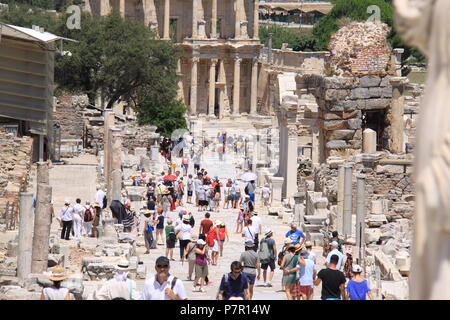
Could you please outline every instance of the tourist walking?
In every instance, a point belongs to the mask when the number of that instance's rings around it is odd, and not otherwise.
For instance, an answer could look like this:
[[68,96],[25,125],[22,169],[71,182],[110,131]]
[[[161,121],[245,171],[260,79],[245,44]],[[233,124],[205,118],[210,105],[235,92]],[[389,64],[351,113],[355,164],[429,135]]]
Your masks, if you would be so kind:
[[141,300],[186,300],[187,298],[185,291],[184,286],[181,280],[169,274],[170,268],[170,262],[168,258],[161,255],[156,261],[155,266],[156,274],[151,276],[145,281],[142,294]]
[[361,266],[357,265],[353,265],[352,268],[353,278],[348,281],[346,289],[347,299],[354,300],[366,300],[367,295],[371,301],[372,299],[371,290],[369,287],[368,282],[362,275],[362,270]]
[[71,295],[70,297],[69,289],[61,286],[61,282],[69,277],[69,275],[62,266],[56,264],[51,270],[51,275],[46,277],[53,282],[51,287],[45,287],[42,291],[41,295],[40,300],[71,300]]
[[327,256],[325,265],[328,266],[329,263],[330,265],[330,260],[333,255],[337,255],[339,259],[336,265],[337,270],[341,270],[342,265],[343,267],[344,256],[338,249],[338,242],[334,241],[330,244],[331,251],[330,251]]
[[96,187],[96,191],[97,190],[94,198],[98,205],[96,207],[94,203],[94,205],[97,211],[98,216],[100,219],[103,208],[106,208],[106,194],[103,190],[101,186],[102,185],[97,185]]
[[189,225],[190,219],[188,215],[184,215],[182,222],[180,225],[176,226],[175,231],[179,240],[180,248],[180,260],[184,262],[184,251],[187,245],[191,240],[192,234],[192,228],[190,224]]
[[126,203],[125,204],[125,210],[126,214],[123,220],[122,219],[123,228],[123,232],[130,233],[134,225],[134,214],[131,208],[131,204],[132,203],[128,202]]
[[188,159],[187,155],[188,154],[184,155],[181,161],[181,166],[183,169],[183,176],[186,176],[188,171],[189,163],[189,157]]
[[83,212],[83,207],[81,204],[81,199],[77,198],[75,202],[77,202],[76,203],[73,208],[74,213],[73,218],[73,225],[72,232],[74,237],[78,239],[79,237],[80,239],[82,234]]
[[186,184],[187,186],[187,203],[192,204],[192,199],[194,187],[194,181],[191,174],[189,174]]
[[208,204],[207,196],[205,188],[207,188],[207,186],[203,186],[202,184],[196,192],[198,198],[199,210],[200,211],[206,211]]
[[177,193],[177,197],[176,195],[177,201],[177,206],[183,206],[183,201],[185,186],[183,179],[183,177],[181,177],[178,182]]
[[166,251],[165,253],[166,257],[170,257],[171,262],[172,261],[176,261],[173,258],[173,248],[175,247],[176,239],[175,227],[172,224],[172,219],[168,218],[167,220],[167,224],[165,228],[166,244]]
[[242,274],[242,264],[238,261],[233,261],[230,266],[231,272],[226,274],[222,277],[218,295],[218,300],[229,300],[237,298],[243,300],[249,300],[249,290],[248,279],[245,274]]
[[291,245],[295,245],[299,244],[302,245],[305,240],[305,236],[303,232],[297,229],[297,225],[295,223],[291,223],[290,228],[291,226],[291,230],[288,231],[285,236],[286,237],[290,238],[292,241]]
[[[154,224],[156,224],[156,244],[159,245],[164,245],[163,240],[164,222],[165,218],[164,217],[162,211],[158,210],[158,215],[156,219],[154,220]],[[159,243],[159,240],[161,240],[161,243]]]
[[138,300],[140,296],[137,290],[136,282],[128,277],[129,271],[129,262],[125,259],[121,259],[116,266],[116,272],[113,278],[107,281],[99,290],[94,293],[94,300]]
[[[263,271],[263,279],[265,287],[272,287],[272,281],[274,274],[276,258],[277,258],[277,250],[275,240],[272,239],[273,233],[271,229],[267,229],[265,233],[265,237],[260,242],[259,252],[258,253],[261,264],[261,268]],[[267,270],[270,266],[270,272],[269,277],[267,282]]]
[[91,237],[99,238],[99,234],[97,228],[99,226],[100,222],[101,210],[100,205],[98,201],[94,201],[93,203],[94,209],[94,215],[92,225],[92,232]]
[[308,259],[312,260],[314,263],[315,265],[316,263],[316,253],[312,250],[313,244],[312,246],[312,242],[308,241],[305,241],[305,247],[309,254],[308,257]]
[[249,182],[248,182],[245,189],[245,192],[248,196],[249,194],[250,199],[254,204],[255,202],[255,197],[256,185],[254,180],[253,180]]
[[[278,254],[278,261],[277,263],[281,270],[281,265],[284,257],[288,254],[288,249],[293,246],[292,244],[292,240],[289,238],[285,238],[284,243],[284,245],[282,249]],[[283,284],[283,280],[281,286],[282,287],[282,291],[285,291],[285,287]]]
[[240,208],[237,216],[236,223],[236,232],[237,234],[242,233],[244,221],[244,212],[243,208]]
[[204,193],[203,183],[201,179],[199,174],[198,173],[193,181],[193,185],[195,190],[195,202],[197,207],[200,206],[199,192]]
[[[220,239],[219,228],[222,223],[222,221],[218,220],[215,223],[214,228],[211,229],[208,233],[207,237],[207,241],[208,245],[212,248],[212,265],[215,265],[214,266],[218,264],[218,260],[220,249],[220,244],[219,246]],[[210,245],[213,244],[212,246]]]
[[237,206],[241,198],[241,193],[240,188],[238,182],[235,181],[230,190],[232,197],[232,207],[237,210]]
[[199,233],[199,235],[207,235],[209,231],[210,231],[214,224],[212,220],[210,218],[210,213],[208,212],[205,213],[205,218],[200,222]]
[[61,239],[69,240],[70,239],[70,235],[73,223],[74,210],[70,206],[70,202],[67,200],[64,201],[64,206],[61,210],[60,215],[60,219],[62,224]]
[[[246,221],[246,226],[243,228],[242,237],[246,238],[244,242],[251,241],[254,243],[255,243],[257,234],[257,230],[252,226],[252,219],[251,221],[250,219]],[[257,251],[257,245],[255,245],[255,251]]]
[[146,251],[144,254],[149,254],[150,250],[153,246],[153,239],[154,221],[150,210],[143,211],[144,215],[144,236]]
[[339,261],[339,255],[334,254],[330,257],[330,261],[327,265],[327,269],[323,269],[318,272],[317,277],[314,281],[314,285],[317,286],[322,282],[321,300],[337,300],[346,299],[345,286],[346,279],[343,273],[337,269],[337,265]]
[[219,230],[219,241],[220,257],[224,256],[223,255],[223,251],[224,245],[225,240],[229,241],[229,237],[226,226],[225,222],[221,222],[221,223],[218,228]]
[[[205,279],[208,274],[208,264],[210,260],[208,253],[208,248],[205,241],[199,238],[196,243],[195,252],[196,257],[195,262],[195,271],[194,292],[198,291],[199,292],[204,292],[203,287],[206,283]],[[197,286],[200,288],[197,290]]]
[[288,300],[293,300],[293,294],[294,286],[296,282],[297,278],[296,268],[298,259],[297,251],[298,249],[293,246],[287,249],[287,254],[285,254],[281,263],[281,268],[283,271],[282,284],[285,289],[285,293]]
[[188,278],[187,276],[188,281],[192,281],[192,275],[194,271],[195,267],[195,259],[196,261],[195,249],[197,245],[196,241],[198,240],[196,236],[194,234],[192,237],[192,241],[188,243],[188,244],[185,250],[185,258],[188,262]]
[[229,207],[230,202],[232,202],[233,198],[232,193],[231,195],[232,182],[229,178],[224,188],[224,204],[223,208],[226,209],[230,208]]
[[267,207],[270,206],[270,201],[271,191],[269,187],[269,184],[265,184],[265,185],[261,190],[261,197],[263,202],[263,206]]
[[90,205],[90,201],[86,201],[85,203],[86,203],[82,211],[83,213],[83,222],[82,235],[85,237],[89,236],[92,232],[92,225],[93,221],[94,211],[93,207]]
[[243,268],[242,272],[248,279],[249,300],[252,300],[253,294],[253,290],[256,279],[260,280],[260,272],[261,274],[260,262],[258,254],[254,250],[254,245],[253,241],[247,241],[245,244],[245,251],[241,255],[239,261],[243,264]]
[[298,278],[298,294],[299,292],[298,300],[302,299],[305,300],[313,300],[313,284],[316,277],[317,268],[314,263],[310,258],[310,254],[306,249],[300,252],[297,266],[298,272],[297,276]]

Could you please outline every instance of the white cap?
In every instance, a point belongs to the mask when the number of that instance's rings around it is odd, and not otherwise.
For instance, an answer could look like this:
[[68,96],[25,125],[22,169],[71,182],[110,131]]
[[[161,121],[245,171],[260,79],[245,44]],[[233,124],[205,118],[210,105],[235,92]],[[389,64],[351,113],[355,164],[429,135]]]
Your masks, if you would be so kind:
[[357,265],[353,265],[352,268],[352,272],[357,273],[363,272],[362,271],[362,270],[361,266]]
[[65,201],[64,199],[64,204],[67,205],[71,204],[70,203],[70,201],[66,199]]
[[196,244],[201,245],[205,245],[206,243],[204,240],[200,239],[199,238],[196,242]]
[[337,242],[336,241],[332,241],[330,245],[332,246],[330,247],[338,247],[339,246]]

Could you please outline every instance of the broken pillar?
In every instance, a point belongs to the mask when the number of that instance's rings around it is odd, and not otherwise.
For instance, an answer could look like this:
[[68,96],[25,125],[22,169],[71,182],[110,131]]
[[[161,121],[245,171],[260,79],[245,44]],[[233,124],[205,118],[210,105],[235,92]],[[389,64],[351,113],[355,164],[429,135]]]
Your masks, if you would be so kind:
[[345,172],[344,173],[345,177],[344,182],[344,194],[343,215],[343,233],[346,239],[347,238],[352,236],[352,165],[347,163],[344,167]]
[[116,200],[121,201],[122,180],[122,171],[119,169],[114,169],[112,173],[112,196],[111,200],[113,201]]
[[404,93],[405,86],[408,82],[408,79],[405,77],[394,77],[390,79],[390,81],[393,90],[392,94],[391,111],[391,131],[389,137],[389,142],[390,148],[389,148],[392,153],[401,153],[405,151],[404,138],[404,121],[403,117],[404,113],[404,104],[405,100]]
[[304,222],[304,219],[305,207],[303,203],[305,199],[305,193],[303,192],[298,192],[294,194],[294,199],[295,203],[294,208],[294,223],[295,223],[299,226],[301,225],[300,224]]
[[377,135],[375,131],[371,129],[368,128],[363,131],[363,148],[362,152],[365,153],[374,153],[376,152],[377,142]]
[[33,210],[33,194],[30,192],[21,192],[20,195],[19,220],[18,250],[17,269],[17,277],[21,280],[25,280],[31,272],[32,253],[33,235],[34,219]]

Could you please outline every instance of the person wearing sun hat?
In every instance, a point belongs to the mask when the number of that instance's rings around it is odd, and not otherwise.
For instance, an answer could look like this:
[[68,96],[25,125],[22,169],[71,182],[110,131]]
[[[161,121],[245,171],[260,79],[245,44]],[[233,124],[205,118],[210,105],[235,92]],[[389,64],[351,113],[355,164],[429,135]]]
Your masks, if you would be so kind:
[[347,299],[354,300],[366,300],[366,295],[372,300],[371,290],[366,279],[362,275],[363,270],[360,266],[355,264],[352,267],[353,278],[348,281],[346,289]]
[[194,292],[198,291],[197,290],[197,286],[199,287],[198,292],[204,292],[203,287],[206,283],[205,279],[208,274],[208,264],[209,260],[208,252],[208,248],[205,241],[201,239],[196,240],[196,245],[194,249],[195,253],[195,271]]
[[[269,260],[264,263],[261,263],[261,267],[263,271],[263,274],[264,286],[269,287],[273,286],[272,285],[271,283],[274,275],[275,266],[275,262],[277,257],[277,252],[276,243],[273,238],[272,240],[273,233],[271,229],[266,229],[265,232],[265,238],[262,239],[260,243],[260,248],[262,248],[263,243],[266,243],[268,248],[269,254]],[[266,282],[267,278],[267,269],[270,267],[269,281]]]
[[178,239],[179,237],[180,251],[180,259],[183,263],[184,259],[184,251],[187,245],[191,240],[192,234],[192,228],[190,224],[189,225],[190,219],[188,215],[183,215],[182,222],[181,224],[175,227],[175,234],[176,232]]
[[51,287],[47,287],[43,289],[41,295],[40,300],[70,300],[70,294],[69,289],[65,288],[66,287],[61,287],[61,282],[69,277],[69,275],[62,266],[56,265],[51,269],[51,273],[46,277],[54,283]]
[[138,300],[140,296],[137,290],[136,282],[128,277],[129,271],[129,261],[123,257],[116,265],[116,272],[113,278],[107,281],[94,295],[96,300]]

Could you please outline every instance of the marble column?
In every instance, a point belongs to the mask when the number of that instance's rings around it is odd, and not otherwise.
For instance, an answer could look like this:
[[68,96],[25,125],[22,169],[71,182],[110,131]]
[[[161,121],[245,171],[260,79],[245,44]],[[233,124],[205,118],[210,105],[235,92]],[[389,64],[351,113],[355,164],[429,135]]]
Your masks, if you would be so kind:
[[339,165],[338,170],[338,179],[337,200],[337,204],[336,215],[337,213],[336,222],[336,231],[337,229],[339,235],[343,235],[344,233],[343,215],[344,193],[344,186],[345,172],[344,165]]
[[165,40],[169,40],[170,38],[169,28],[170,24],[170,0],[164,0],[164,16],[163,35],[163,39]]
[[285,181],[285,187],[286,185],[285,194],[285,198],[291,198],[297,191],[297,157],[298,159],[297,150],[297,134],[296,125],[289,125],[287,129],[288,131],[288,136],[286,157],[287,161]]
[[194,56],[191,60],[191,82],[190,103],[190,115],[195,116],[197,112],[196,107],[197,109],[197,98],[198,68],[199,58]]
[[219,97],[219,118],[223,118],[224,117],[225,103],[225,99],[226,91],[225,86],[226,88],[226,78],[224,64],[224,60],[222,59],[220,60],[219,61],[219,66],[218,83],[220,84]]
[[404,77],[395,77],[390,79],[390,81],[393,90],[391,106],[391,113],[392,117],[391,124],[391,133],[389,138],[390,146],[390,151],[393,153],[400,153],[404,152],[404,143],[403,139],[404,135],[404,122],[403,118],[404,112],[404,90],[405,86],[408,82],[408,79]]
[[253,39],[259,39],[259,0],[254,0],[254,8],[253,27]]
[[346,239],[352,236],[352,211],[353,207],[352,196],[352,176],[353,166],[350,164],[346,164],[344,167],[344,187],[343,220],[343,232]]
[[178,83],[177,98],[183,101],[184,103],[184,99],[183,80],[183,76],[181,66],[181,58],[177,60],[177,69],[176,73],[178,77]]
[[17,277],[21,280],[26,279],[31,272],[32,255],[33,233],[34,222],[33,203],[33,194],[30,192],[21,192],[20,195],[19,220],[19,225],[17,267]]
[[364,262],[365,236],[365,176],[357,176],[356,209],[356,245],[358,248],[358,253],[359,263],[363,265],[363,269],[365,273]]
[[125,16],[125,0],[120,0],[120,9],[119,7],[121,17],[124,18]]
[[216,67],[218,60],[219,59],[211,59],[211,62],[209,72],[209,94],[208,115],[210,116],[214,116],[215,98],[215,93],[216,73]]
[[149,26],[154,29],[157,25],[157,18],[156,13],[155,0],[144,0],[143,4],[144,14],[144,22],[145,26]]
[[192,38],[197,38],[198,36],[198,21],[197,17],[198,11],[198,1],[200,0],[192,0],[193,2],[192,7],[193,5],[192,14]]
[[109,1],[101,1],[100,4],[100,16],[105,16],[109,14],[111,10],[110,4]]
[[212,0],[211,7],[211,27],[210,38],[216,38],[218,37],[217,32],[217,0]]
[[234,75],[233,96],[233,112],[232,110],[233,115],[235,115],[239,114],[240,96],[240,73],[241,63],[242,59],[237,57],[234,60]]
[[257,114],[257,98],[258,78],[258,59],[256,58],[254,59],[253,60],[252,68],[251,85],[251,91],[250,110],[250,114],[255,115]]

